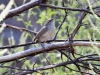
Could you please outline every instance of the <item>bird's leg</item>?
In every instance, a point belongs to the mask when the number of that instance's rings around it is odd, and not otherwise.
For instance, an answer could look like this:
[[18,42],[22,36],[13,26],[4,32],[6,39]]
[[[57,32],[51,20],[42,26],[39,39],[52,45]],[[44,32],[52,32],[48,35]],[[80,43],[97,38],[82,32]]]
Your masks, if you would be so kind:
[[45,48],[45,47],[44,43],[41,43],[40,41],[40,45],[41,45],[44,50]]

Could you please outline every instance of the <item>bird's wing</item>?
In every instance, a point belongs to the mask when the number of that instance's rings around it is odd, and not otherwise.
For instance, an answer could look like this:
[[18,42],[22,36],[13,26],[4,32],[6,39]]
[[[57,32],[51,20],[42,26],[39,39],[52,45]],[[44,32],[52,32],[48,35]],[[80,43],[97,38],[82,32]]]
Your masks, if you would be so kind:
[[36,35],[34,39],[34,41],[38,40],[43,34],[45,34],[46,31],[47,33],[47,27],[45,25]]

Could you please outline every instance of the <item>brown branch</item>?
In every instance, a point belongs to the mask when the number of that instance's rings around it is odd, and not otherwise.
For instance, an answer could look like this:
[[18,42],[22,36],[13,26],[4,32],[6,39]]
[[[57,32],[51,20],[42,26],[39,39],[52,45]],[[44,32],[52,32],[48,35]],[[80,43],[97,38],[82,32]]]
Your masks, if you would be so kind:
[[31,74],[35,71],[31,72],[33,71],[21,71],[16,73],[10,74],[8,75],[24,75]]
[[[49,4],[40,4],[37,6],[49,7],[49,8],[58,9],[68,10],[72,11],[76,11],[85,12],[91,14],[93,14],[90,10],[81,8],[73,8],[65,7],[57,6]],[[94,13],[99,17],[100,17],[100,14]]]
[[[79,21],[77,26],[73,31],[69,38],[71,40],[73,40],[74,37],[80,28],[82,23],[82,21],[85,17],[87,14],[88,13],[84,12],[83,13]],[[89,7],[86,8],[89,9]]]
[[[0,57],[0,63],[5,62],[11,61],[22,58],[28,56],[33,55],[33,56],[38,54],[50,51],[57,49],[69,47],[70,46],[70,42],[63,42],[59,43],[55,43],[45,46],[45,49],[41,47],[41,46],[37,48],[33,48],[20,52],[8,55]],[[73,42],[72,45],[75,46],[85,46],[89,47],[96,46],[100,48],[100,43],[90,42]]]
[[7,68],[14,69],[22,71],[30,71],[26,69],[17,68],[19,67],[10,66],[6,66],[0,65],[1,68]]
[[[41,3],[46,0],[34,0],[32,1],[27,3],[22,5],[23,6],[20,6],[16,8],[10,10],[8,14],[4,19],[12,18],[12,17],[17,15],[31,8],[36,6],[40,6],[52,8],[57,9],[61,9],[75,11],[77,11],[84,12],[82,11],[92,14],[92,12],[86,9],[77,8],[73,8],[63,7],[51,5],[49,4],[50,5],[44,4],[39,4]],[[99,18],[100,16],[100,14],[96,14],[98,15]]]
[[[66,66],[64,66],[70,70],[77,72],[81,72],[76,70],[75,70]],[[92,75],[92,74],[84,72],[81,73]]]
[[38,5],[44,1],[45,0],[34,0],[32,1],[27,3],[22,5],[23,6],[20,6],[16,8],[10,10],[8,14],[4,19],[12,18],[12,17],[21,13],[33,7]]
[[[61,62],[62,63],[52,64],[52,65],[47,65],[47,66],[39,67],[39,68],[33,68],[33,70],[30,70],[30,71],[22,71],[22,72],[18,72],[18,73],[16,73],[15,75],[18,74],[20,75],[22,74],[24,75],[24,74],[29,74],[34,72],[37,72],[42,70],[48,70],[48,69],[56,68],[56,67],[64,66],[65,67],[65,65],[74,64],[76,62],[76,63],[81,63],[83,61],[81,58],[83,58],[84,59],[85,57],[91,56],[91,55],[87,55],[80,58],[80,57],[69,61]],[[82,73],[84,73],[84,74],[89,74],[92,75],[93,74],[87,73],[82,71]],[[80,72],[80,71],[72,70],[77,72]],[[88,68],[90,70],[90,68]],[[84,58],[83,57],[84,57]]]
[[[37,68],[34,68],[33,71],[23,71],[19,73],[17,73],[17,74],[22,75],[26,74],[30,74],[37,71],[42,70],[46,70],[51,69],[56,67],[65,66],[63,65],[73,64],[73,62],[77,61],[75,60],[71,60],[73,61],[68,61],[56,64],[54,64],[50,65]],[[16,75],[16,74],[15,74],[15,75]]]
[[33,44],[37,44],[34,42],[27,42],[29,43],[22,44],[12,45],[8,45],[0,47],[0,49],[13,48],[19,47],[26,46]]
[[[6,27],[18,30],[22,32],[26,31],[27,32],[31,33],[35,35],[38,33],[31,30],[24,28],[19,27],[8,24],[6,24]],[[2,25],[3,24],[0,24],[0,28]]]
[[[0,49],[13,48],[25,46],[29,46],[28,45],[39,43],[37,42],[26,42],[28,43],[14,45],[8,45],[0,47]],[[46,43],[53,42],[64,42],[66,40],[50,40],[46,41]],[[73,42],[77,41],[86,42],[91,41],[89,40],[73,40]],[[100,41],[100,40],[91,40],[92,41]],[[67,39],[66,41],[68,41]],[[43,43],[43,42],[42,41],[42,43]]]
[[[57,35],[59,32],[63,24],[65,22],[66,18],[67,18],[68,14],[65,14],[64,18],[63,18],[63,20],[59,26],[54,38],[53,38],[53,40],[56,40]],[[64,6],[63,6],[64,7]],[[66,11],[66,10],[65,11]],[[67,13],[67,12],[66,12]]]

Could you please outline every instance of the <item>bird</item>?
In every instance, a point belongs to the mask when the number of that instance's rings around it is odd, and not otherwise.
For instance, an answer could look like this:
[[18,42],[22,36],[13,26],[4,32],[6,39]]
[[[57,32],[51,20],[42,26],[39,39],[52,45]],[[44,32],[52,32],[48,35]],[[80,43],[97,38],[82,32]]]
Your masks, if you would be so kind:
[[45,42],[51,38],[53,34],[55,29],[54,20],[52,17],[51,19],[49,19],[39,31],[40,32],[37,32],[36,36],[34,38],[34,42],[38,42],[37,41],[41,42]]

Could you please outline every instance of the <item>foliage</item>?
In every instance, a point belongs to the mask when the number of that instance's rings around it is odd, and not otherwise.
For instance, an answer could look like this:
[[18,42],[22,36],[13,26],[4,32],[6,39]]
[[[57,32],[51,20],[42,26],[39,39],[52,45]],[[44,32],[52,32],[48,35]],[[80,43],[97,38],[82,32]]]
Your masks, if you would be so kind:
[[[32,21],[30,18],[33,17],[35,17],[36,21],[36,23],[40,25],[42,27],[46,20],[52,17],[55,19],[55,24],[56,28],[55,33],[56,34],[58,28],[60,24],[61,24],[64,17],[66,15],[65,10],[57,9],[53,9],[46,7],[43,8],[45,9],[42,9],[38,6],[37,6],[30,9],[26,12],[21,13],[20,16],[16,16],[15,18],[18,22],[22,22],[25,26],[25,28],[29,29],[28,28],[33,26]],[[11,65],[13,66],[17,66],[23,69],[33,69],[33,67],[38,68],[36,67],[41,67],[45,65],[56,63],[69,60],[66,56],[63,55],[61,60],[61,53],[60,55],[59,51],[53,51],[53,53],[45,53],[46,57],[45,59],[43,55],[44,54],[42,54],[35,56],[39,61],[39,63],[36,63],[37,62],[30,59],[35,57],[32,57],[26,60],[26,58],[24,61],[24,58],[17,61],[23,61],[18,63],[16,62],[14,62],[3,64],[3,66],[7,66]],[[94,39],[95,40],[99,39],[100,35],[100,29],[99,25],[100,21],[100,17],[99,19],[94,13],[94,15],[88,14],[84,19],[81,26],[79,30],[75,36],[74,39],[79,39],[77,40],[83,39],[81,40],[89,39],[90,41]],[[64,39],[64,40],[68,39],[69,36],[67,34],[67,26],[68,28],[69,34],[71,34],[77,25],[80,18],[82,12],[75,11],[67,11],[68,15],[59,32],[57,35],[57,39],[61,39],[60,40]],[[40,71],[38,73],[28,74],[31,75],[41,75],[43,74],[48,75],[67,75],[65,74],[74,75],[81,75],[79,74],[81,73],[70,70],[69,69],[62,66],[53,69]],[[64,3],[66,7],[75,8],[85,8],[89,5],[90,7],[98,6],[100,1],[95,2],[91,5],[88,4],[91,2],[88,0],[79,0],[82,5],[82,7],[79,3],[78,0],[68,0],[68,3]],[[84,55],[96,53],[96,54],[100,55],[100,49],[94,46],[92,48],[84,47],[74,47],[76,53],[80,54],[80,55]],[[19,45],[20,44],[26,43],[27,38],[32,36],[32,35],[26,32],[23,32],[20,37],[19,41]],[[24,51],[25,47],[20,47],[18,48],[7,50],[7,52],[0,55],[5,55],[20,52],[20,51]],[[50,4],[58,6],[62,6],[62,0],[51,0],[53,1],[48,1],[47,4]],[[8,38],[9,44],[10,45],[14,45],[16,44],[16,40],[14,38],[12,30],[11,33],[12,35]],[[3,72],[10,71],[6,74],[9,74],[13,72],[18,72],[18,70],[9,70],[5,68],[0,68],[0,73],[5,73]],[[0,46],[3,46],[3,41],[4,33],[0,38]],[[77,67],[73,67],[73,64],[68,65],[68,67],[78,71]],[[89,66],[91,66],[92,68],[91,62],[89,62]],[[94,64],[99,64],[99,62],[94,62]],[[77,59],[79,56],[79,55],[76,55]],[[48,59],[49,63],[47,62],[46,58]],[[27,19],[24,19],[24,17],[27,17]],[[35,64],[35,63],[37,64],[34,66],[32,65]],[[92,72],[94,73],[91,69],[90,72]],[[32,38],[30,39],[33,40]],[[96,0],[92,0],[94,1]],[[35,28],[34,29],[35,31]]]

